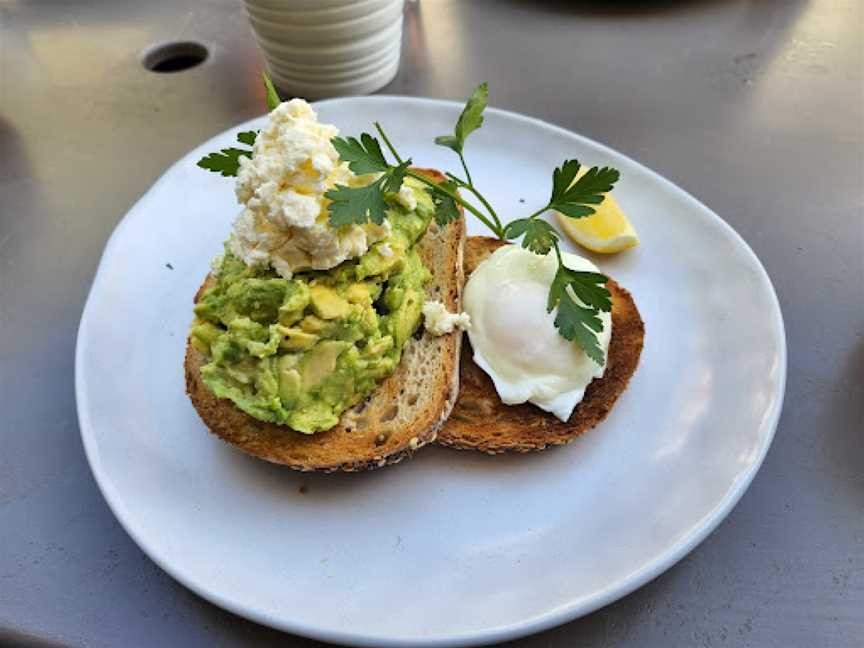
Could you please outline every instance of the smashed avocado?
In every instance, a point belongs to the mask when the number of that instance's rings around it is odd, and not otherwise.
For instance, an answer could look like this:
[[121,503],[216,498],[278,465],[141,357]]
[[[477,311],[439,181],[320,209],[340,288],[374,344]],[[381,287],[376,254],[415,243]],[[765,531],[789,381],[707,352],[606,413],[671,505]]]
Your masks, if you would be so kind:
[[259,420],[286,425],[297,431],[309,434],[336,426],[343,411],[359,402],[397,368],[403,348],[419,325],[425,294],[424,286],[431,277],[414,246],[423,235],[434,213],[434,203],[420,185],[410,184],[417,200],[417,209],[410,211],[391,199],[387,215],[392,230],[387,239],[373,244],[364,255],[327,271],[298,272],[291,280],[280,277],[269,267],[249,267],[227,250],[214,276],[215,281],[202,295],[194,309],[196,318],[191,329],[191,343],[210,359],[201,369],[202,380],[217,397],[230,399],[239,408]]

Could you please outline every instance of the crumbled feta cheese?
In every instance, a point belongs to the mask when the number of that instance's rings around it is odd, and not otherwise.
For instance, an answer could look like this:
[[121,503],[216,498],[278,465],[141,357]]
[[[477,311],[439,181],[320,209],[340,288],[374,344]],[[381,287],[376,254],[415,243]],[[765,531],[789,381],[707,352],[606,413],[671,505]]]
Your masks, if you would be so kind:
[[270,113],[268,124],[257,134],[251,158],[241,157],[235,189],[237,199],[244,207],[236,219],[228,249],[248,265],[270,265],[281,276],[289,278],[296,272],[308,269],[326,270],[365,253],[371,244],[386,238],[390,232],[389,221],[382,224],[352,225],[334,229],[329,224],[324,194],[337,184],[356,186],[358,179],[340,159],[330,140],[339,133],[335,126],[319,123],[315,111],[303,99],[294,99],[280,105]]
[[407,185],[403,184],[400,188],[396,197],[398,202],[409,211],[414,211],[417,207],[417,202],[413,190]]
[[470,317],[466,312],[456,314],[448,311],[441,301],[430,301],[425,302],[422,308],[424,319],[425,328],[434,335],[441,335],[452,332],[456,329],[466,330],[470,329],[471,325]]

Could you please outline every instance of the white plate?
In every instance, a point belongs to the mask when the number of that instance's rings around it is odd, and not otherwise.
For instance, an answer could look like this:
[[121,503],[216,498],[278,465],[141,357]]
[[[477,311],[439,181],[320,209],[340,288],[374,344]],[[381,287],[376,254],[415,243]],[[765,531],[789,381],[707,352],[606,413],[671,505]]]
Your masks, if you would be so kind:
[[[606,422],[566,447],[526,456],[493,457],[436,448],[424,448],[414,459],[381,471],[350,475],[300,474],[247,457],[208,435],[184,393],[182,360],[192,298],[237,213],[231,181],[195,167],[203,154],[231,144],[236,132],[262,126],[261,119],[237,126],[197,148],[169,169],[122,220],[107,245],[81,321],[76,354],[76,389],[82,437],[94,475],[115,515],[142,549],[171,575],[210,601],[251,619],[298,634],[357,645],[460,645],[512,638],[563,623],[610,603],[663,572],[697,545],[730,511],[752,480],[771,442],[781,407],[786,371],[785,337],[778,302],[767,275],[750,249],[730,227],[684,191],[624,156],[568,131],[519,115],[489,109],[483,129],[472,135],[466,150],[475,180],[504,214],[515,217],[541,205],[549,196],[552,168],[568,157],[619,168],[623,177],[615,192],[643,239],[639,249],[599,260],[601,268],[631,290],[647,325],[642,364]],[[379,119],[400,151],[419,165],[456,170],[453,153],[432,143],[433,137],[451,130],[460,106],[448,102],[392,97],[363,97],[318,103],[321,118],[356,136]],[[475,221],[468,230],[483,233]]]

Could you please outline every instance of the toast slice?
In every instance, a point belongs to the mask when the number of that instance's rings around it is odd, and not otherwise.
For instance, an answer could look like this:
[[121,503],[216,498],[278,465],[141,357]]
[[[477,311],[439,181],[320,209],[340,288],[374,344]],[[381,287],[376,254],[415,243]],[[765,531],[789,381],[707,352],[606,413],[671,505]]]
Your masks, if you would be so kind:
[[[567,423],[531,404],[507,405],[502,403],[489,376],[473,362],[470,344],[466,339],[462,349],[459,398],[448,421],[439,433],[437,443],[455,448],[479,450],[491,454],[507,451],[527,452],[568,443],[603,420],[626,387],[638,364],[643,345],[644,325],[631,294],[610,279],[607,286],[612,295],[612,333],[604,376],[591,382],[587,388],[584,399],[578,404]],[[465,270],[467,276],[504,242],[486,237],[469,237],[466,245]]]
[[[209,361],[187,341],[185,364],[186,389],[196,410],[210,431],[225,441],[256,457],[303,471],[354,471],[377,468],[396,463],[436,438],[438,430],[450,414],[458,393],[461,335],[434,336],[421,330],[406,344],[398,368],[367,399],[343,413],[339,424],[329,430],[308,435],[296,432],[286,426],[260,421],[236,408],[230,400],[217,398],[206,386],[200,376],[200,368]],[[450,311],[460,311],[463,277],[464,218],[459,218],[441,229],[433,220],[417,248],[424,263],[434,275],[427,289],[429,298],[441,300]],[[440,183],[444,178],[438,171],[417,169]],[[195,297],[196,302],[207,285],[206,281]]]

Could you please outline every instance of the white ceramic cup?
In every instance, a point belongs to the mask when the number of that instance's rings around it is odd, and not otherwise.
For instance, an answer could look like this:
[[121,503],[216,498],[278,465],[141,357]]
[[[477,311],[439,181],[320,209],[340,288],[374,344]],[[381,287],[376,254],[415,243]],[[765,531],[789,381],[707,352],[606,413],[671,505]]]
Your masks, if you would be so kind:
[[398,58],[391,63],[369,74],[341,81],[318,83],[290,77],[284,77],[271,69],[273,82],[279,87],[290,88],[296,95],[307,97],[326,97],[367,94],[373,92],[393,80],[398,70],[399,60]]
[[357,0],[337,6],[303,10],[277,9],[270,8],[261,5],[260,1],[251,0],[246,3],[247,13],[255,18],[295,25],[319,25],[358,18],[374,12],[386,6],[394,4],[392,0]]
[[354,74],[359,76],[365,73],[370,73],[399,58],[401,46],[401,42],[397,40],[382,49],[373,53],[372,55],[360,57],[346,63],[335,63],[323,65],[309,65],[298,63],[270,62],[270,69],[281,74],[282,76],[321,80],[325,78],[334,79]]
[[292,95],[313,98],[370,93],[391,82],[398,70],[401,48],[403,0],[245,0],[249,20],[274,82],[281,89]]

